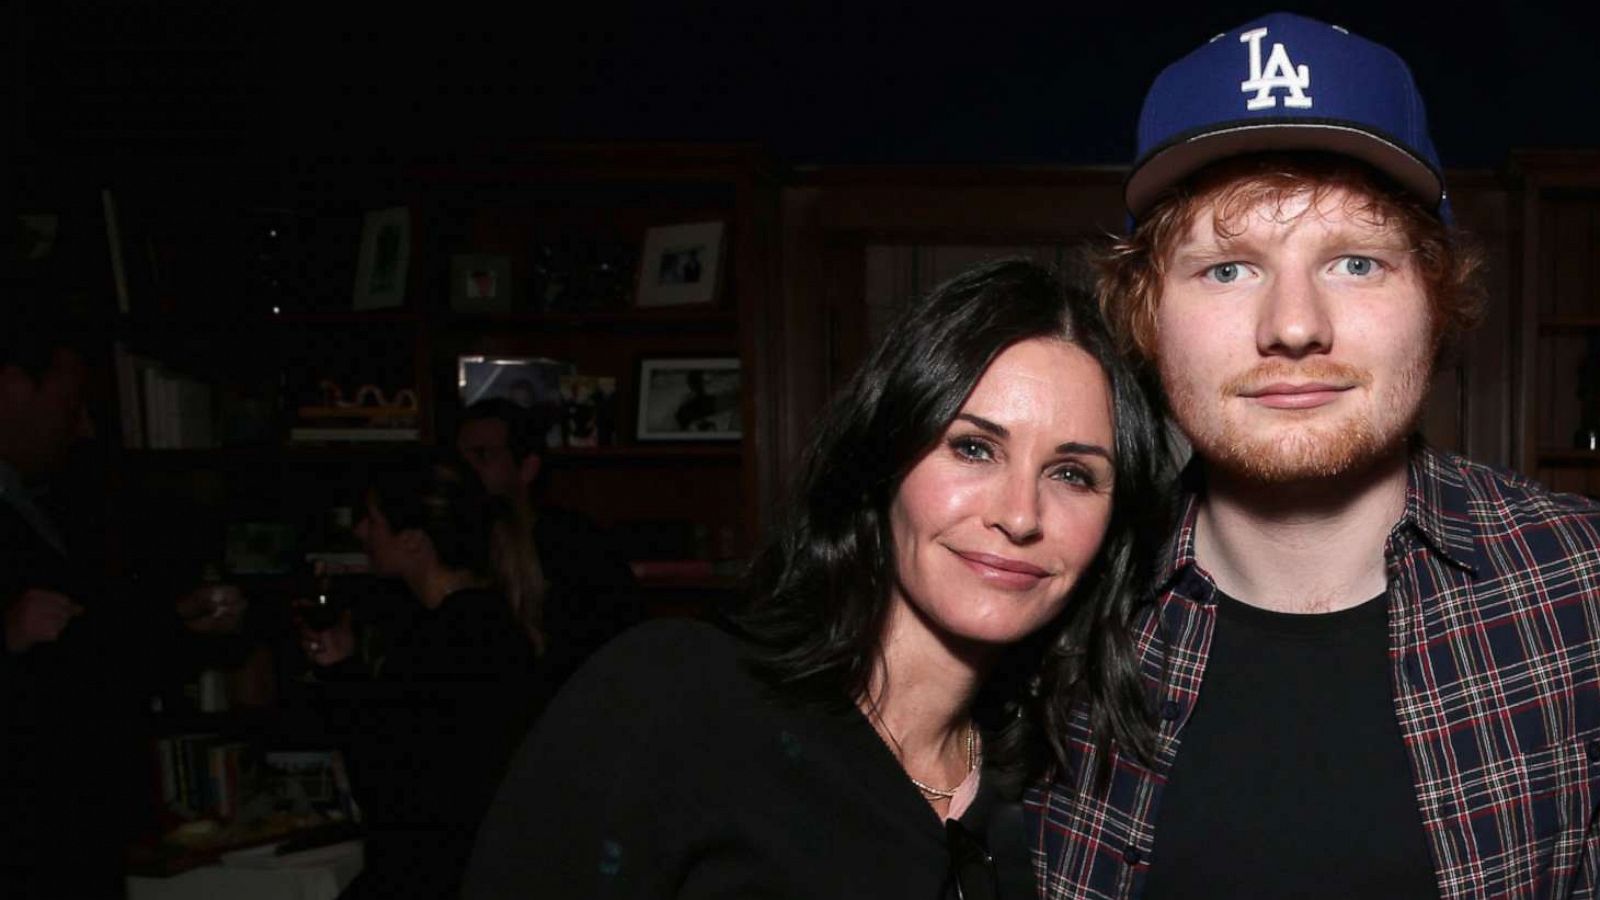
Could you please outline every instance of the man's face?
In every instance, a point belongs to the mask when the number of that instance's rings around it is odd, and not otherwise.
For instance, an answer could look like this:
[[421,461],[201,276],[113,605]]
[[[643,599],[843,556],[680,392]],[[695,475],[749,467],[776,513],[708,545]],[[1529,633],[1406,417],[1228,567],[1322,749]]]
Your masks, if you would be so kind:
[[518,495],[527,486],[522,476],[525,467],[519,464],[510,450],[506,423],[497,419],[481,419],[465,422],[457,434],[457,450],[477,472],[487,491],[493,495],[510,498]]
[[82,358],[71,350],[57,350],[49,368],[35,380],[16,367],[0,367],[6,410],[5,425],[17,440],[13,451],[18,458],[9,461],[24,471],[45,474],[55,471],[65,465],[73,447],[79,440],[93,437],[94,430],[87,408],[89,372]]
[[1218,234],[1211,204],[1201,205],[1187,235],[1179,241],[1170,260],[1156,314],[1158,369],[1179,425],[1207,464],[1259,482],[1286,482],[1329,477],[1368,465],[1399,446],[1410,432],[1425,399],[1435,347],[1428,301],[1411,259],[1409,242],[1396,221],[1381,226],[1359,212],[1349,193],[1335,189],[1312,205],[1309,192],[1256,207]]

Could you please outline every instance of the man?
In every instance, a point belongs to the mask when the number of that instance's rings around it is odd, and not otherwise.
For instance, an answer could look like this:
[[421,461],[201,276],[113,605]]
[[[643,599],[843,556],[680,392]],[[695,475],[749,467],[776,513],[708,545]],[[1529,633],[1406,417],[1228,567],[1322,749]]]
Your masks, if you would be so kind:
[[122,896],[121,848],[136,798],[132,718],[137,709],[116,683],[122,674],[104,652],[114,627],[92,602],[96,588],[69,556],[64,536],[40,499],[40,487],[63,469],[74,443],[93,434],[85,403],[90,375],[69,323],[52,314],[33,315],[31,300],[13,295],[0,319],[0,634],[0,735],[0,803],[6,822],[0,843],[0,893],[17,897],[89,897]]
[[[54,306],[50,296],[14,282],[0,282],[8,288],[7,304],[0,308],[0,809],[5,812],[0,838],[0,897],[122,897],[124,844],[146,823],[149,765],[137,738],[143,693],[174,659],[186,657],[175,619],[141,615],[133,602],[114,602],[81,557],[74,555],[45,488],[67,476],[74,446],[95,435],[87,404],[91,380],[82,326]],[[247,604],[235,586],[209,585],[179,597],[174,607],[187,633],[216,636],[236,630]]]
[[457,433],[457,450],[479,474],[489,492],[510,501],[532,542],[513,549],[527,563],[528,584],[509,586],[519,617],[542,648],[542,670],[553,690],[598,647],[642,618],[641,603],[631,571],[613,552],[609,542],[592,522],[578,513],[535,504],[535,490],[542,467],[546,423],[539,416],[506,399],[496,398],[476,402],[465,411]]
[[1144,678],[1149,753],[1091,731],[1080,707],[1066,736],[1076,763],[1028,796],[1046,897],[1595,897],[1600,873],[1600,651],[1600,508],[1424,446],[1413,434],[1434,365],[1473,317],[1472,257],[1452,235],[1441,172],[1408,69],[1396,55],[1345,30],[1279,13],[1224,33],[1163,71],[1149,90],[1139,124],[1139,154],[1125,191],[1133,228],[1104,263],[1101,285],[1109,319],[1160,379],[1176,422],[1193,446],[1180,519],[1152,599],[1131,622],[1132,663]]

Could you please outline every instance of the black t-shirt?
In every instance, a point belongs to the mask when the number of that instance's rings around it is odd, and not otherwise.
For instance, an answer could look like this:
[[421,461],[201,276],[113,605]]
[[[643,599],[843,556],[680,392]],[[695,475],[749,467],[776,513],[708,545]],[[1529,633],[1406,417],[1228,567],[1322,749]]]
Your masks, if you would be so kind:
[[1311,615],[1280,613],[1252,607],[1218,594],[1216,629],[1198,701],[1181,734],[1178,753],[1157,811],[1155,839],[1145,896],[1156,900],[1222,898],[1434,898],[1438,891],[1410,768],[1393,708],[1384,596],[1344,611]]

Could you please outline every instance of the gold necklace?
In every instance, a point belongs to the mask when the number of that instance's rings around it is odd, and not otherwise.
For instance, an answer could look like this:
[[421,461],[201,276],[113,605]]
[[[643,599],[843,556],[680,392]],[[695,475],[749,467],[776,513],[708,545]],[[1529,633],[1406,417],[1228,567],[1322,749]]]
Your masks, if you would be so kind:
[[[914,786],[918,788],[929,800],[953,798],[960,789],[960,784],[950,789],[942,789],[926,784],[915,778],[907,770],[907,776]],[[968,775],[977,768],[980,760],[980,752],[974,724],[969,721],[967,736]]]

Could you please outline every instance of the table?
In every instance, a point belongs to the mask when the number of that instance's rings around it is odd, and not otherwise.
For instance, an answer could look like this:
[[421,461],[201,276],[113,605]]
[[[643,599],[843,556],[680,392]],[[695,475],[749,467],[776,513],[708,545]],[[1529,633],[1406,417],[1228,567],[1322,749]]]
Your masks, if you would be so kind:
[[273,844],[229,853],[217,863],[196,868],[171,877],[130,876],[126,879],[129,900],[213,900],[224,897],[230,900],[333,900],[360,872],[364,862],[362,841],[353,840],[276,857]]

